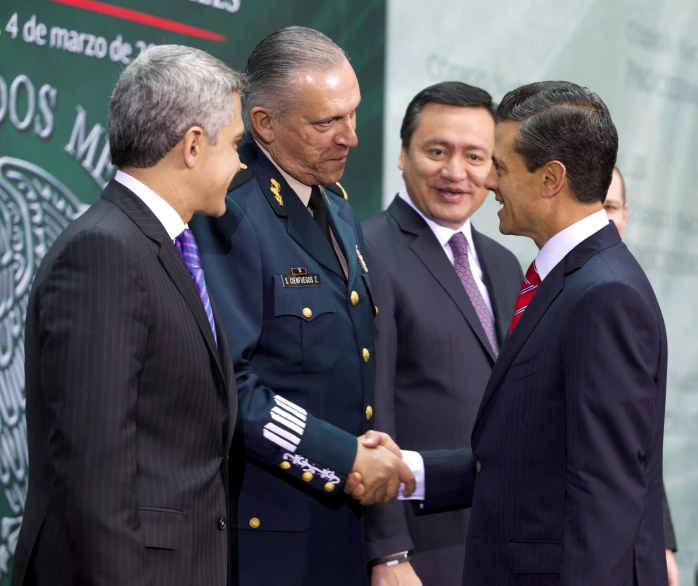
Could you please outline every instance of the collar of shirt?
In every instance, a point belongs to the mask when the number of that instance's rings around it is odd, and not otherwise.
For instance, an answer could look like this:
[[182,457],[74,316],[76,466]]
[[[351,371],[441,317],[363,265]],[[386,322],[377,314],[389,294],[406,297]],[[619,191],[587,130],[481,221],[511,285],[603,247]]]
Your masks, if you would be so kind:
[[472,237],[472,228],[469,218],[459,230],[455,230],[440,225],[425,216],[415,205],[412,201],[407,191],[406,186],[403,186],[398,195],[405,201],[422,217],[434,234],[445,251],[447,244],[450,248],[449,241],[457,232],[461,232],[465,235],[469,249],[468,254],[476,261],[476,265],[479,266],[479,262]]
[[281,174],[288,184],[299,197],[306,208],[307,208],[311,195],[312,187],[304,184],[294,178],[287,173],[277,164],[268,151],[263,148],[256,140],[255,142],[259,148],[264,154],[274,165]]
[[535,260],[536,269],[542,281],[565,256],[580,243],[609,224],[605,210],[602,209],[573,224],[555,235],[541,248]]
[[141,182],[132,176],[118,169],[114,178],[118,182],[125,186],[144,202],[162,224],[170,237],[173,241],[188,226],[184,223],[179,215],[170,204]]

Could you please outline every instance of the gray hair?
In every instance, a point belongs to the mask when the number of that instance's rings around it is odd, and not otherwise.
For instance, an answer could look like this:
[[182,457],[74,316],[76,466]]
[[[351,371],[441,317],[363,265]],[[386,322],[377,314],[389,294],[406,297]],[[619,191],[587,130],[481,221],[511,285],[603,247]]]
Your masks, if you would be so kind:
[[210,55],[198,49],[179,45],[162,45],[150,48],[139,55],[122,73],[112,94],[109,110],[109,137],[112,163],[121,168],[127,167],[146,168],[154,166],[181,140],[188,129],[194,126],[201,127],[211,144],[215,145],[221,130],[232,121],[234,114],[233,93],[244,91],[244,76]]
[[246,72],[247,87],[244,93],[244,114],[249,127],[249,114],[252,108],[262,106],[269,109],[275,117],[281,118],[294,108],[296,98],[293,85],[294,76],[300,71],[332,71],[343,65],[348,59],[348,55],[327,36],[313,29],[296,26],[289,26],[273,33],[261,41],[254,49],[248,60]]

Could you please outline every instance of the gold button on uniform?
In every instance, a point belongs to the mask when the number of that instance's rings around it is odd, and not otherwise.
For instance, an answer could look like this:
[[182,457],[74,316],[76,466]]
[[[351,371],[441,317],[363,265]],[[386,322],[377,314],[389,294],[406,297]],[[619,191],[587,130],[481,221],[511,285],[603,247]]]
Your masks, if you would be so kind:
[[362,355],[364,362],[368,362],[370,358],[370,353],[368,349],[367,348],[363,348],[362,353]]
[[291,468],[291,464],[287,461],[284,461],[280,463],[280,468],[284,470],[288,470]]
[[251,528],[255,529],[260,527],[261,523],[259,519],[255,517],[254,517],[250,519],[249,524]]
[[375,315],[377,315],[379,310],[377,306],[374,307],[375,311]]
[[311,482],[313,479],[313,474],[309,472],[304,472],[302,475],[302,477],[303,481],[307,482]]
[[368,405],[366,408],[365,412],[365,416],[367,421],[371,420],[371,419],[373,415],[373,410],[372,406]]
[[311,318],[312,316],[312,310],[309,308],[307,307],[303,309],[303,315],[307,318]]
[[335,487],[334,483],[328,482],[324,485],[324,490],[329,493],[330,492],[334,491]]
[[350,295],[350,300],[352,305],[355,306],[358,304],[359,300],[359,296],[357,292],[356,291],[352,291]]

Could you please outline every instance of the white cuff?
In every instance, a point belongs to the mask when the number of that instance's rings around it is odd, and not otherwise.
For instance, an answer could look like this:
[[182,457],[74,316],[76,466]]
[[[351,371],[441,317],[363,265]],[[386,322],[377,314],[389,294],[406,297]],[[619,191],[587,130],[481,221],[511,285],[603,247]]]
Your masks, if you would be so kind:
[[416,488],[413,494],[408,497],[403,497],[404,484],[401,484],[398,495],[398,500],[425,500],[425,470],[422,456],[417,452],[402,450],[402,458],[404,462],[414,474],[416,482]]

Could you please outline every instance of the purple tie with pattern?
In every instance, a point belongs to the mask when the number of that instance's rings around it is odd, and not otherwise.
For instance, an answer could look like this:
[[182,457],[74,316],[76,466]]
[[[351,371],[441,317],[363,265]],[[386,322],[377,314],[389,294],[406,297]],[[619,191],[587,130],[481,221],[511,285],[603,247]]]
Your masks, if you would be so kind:
[[499,349],[496,334],[494,321],[488,308],[478,288],[471,270],[468,258],[468,243],[466,237],[461,231],[452,236],[449,242],[454,258],[454,268],[470,299],[493,350],[495,357],[498,355]]
[[201,266],[199,251],[192,230],[186,229],[175,239],[175,244],[182,257],[187,268],[193,280],[206,314],[217,346],[217,334],[210,300],[208,295],[204,277],[204,272]]

